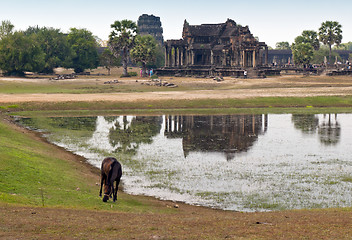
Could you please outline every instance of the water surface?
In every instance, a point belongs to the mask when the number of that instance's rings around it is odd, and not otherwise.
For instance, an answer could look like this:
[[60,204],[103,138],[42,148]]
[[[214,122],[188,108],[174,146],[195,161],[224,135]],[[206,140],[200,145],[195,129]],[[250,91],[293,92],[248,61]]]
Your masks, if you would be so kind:
[[134,194],[143,194],[165,199],[181,201],[193,204],[240,211],[254,211],[309,208],[341,207],[352,206],[352,158],[350,153],[352,144],[352,114],[306,115],[267,115],[186,116],[132,116],[31,119],[22,119],[23,124],[49,131],[48,138],[57,144],[85,157],[94,165],[99,167],[104,156],[114,156],[122,163],[124,172],[123,179],[125,191]]

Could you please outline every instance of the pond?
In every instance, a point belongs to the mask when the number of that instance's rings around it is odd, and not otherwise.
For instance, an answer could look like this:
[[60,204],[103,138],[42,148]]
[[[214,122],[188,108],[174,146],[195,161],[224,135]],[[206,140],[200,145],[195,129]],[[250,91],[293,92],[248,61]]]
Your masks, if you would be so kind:
[[322,114],[308,115],[270,114],[261,115],[169,116],[112,116],[52,118],[25,118],[20,120],[21,124],[42,131],[50,141],[71,151],[87,158],[92,165],[99,167],[104,156],[114,156],[122,163],[124,175],[122,179],[125,191],[132,194],[142,194],[170,200],[181,201],[191,204],[238,211],[260,211],[307,208],[352,207],[352,158],[351,154],[352,138],[352,114]]

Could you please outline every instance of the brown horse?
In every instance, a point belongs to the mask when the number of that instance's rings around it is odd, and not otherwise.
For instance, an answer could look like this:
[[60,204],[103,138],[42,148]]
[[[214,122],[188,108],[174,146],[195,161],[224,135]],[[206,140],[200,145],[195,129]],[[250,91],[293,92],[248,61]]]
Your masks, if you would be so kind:
[[[121,165],[115,158],[111,157],[108,157],[103,160],[101,167],[101,186],[99,194],[100,198],[102,195],[102,188],[104,183],[104,195],[103,202],[106,202],[113,193],[113,201],[115,202],[117,199],[117,195],[118,187],[122,173],[122,169]],[[116,180],[116,188],[114,188],[114,183]]]

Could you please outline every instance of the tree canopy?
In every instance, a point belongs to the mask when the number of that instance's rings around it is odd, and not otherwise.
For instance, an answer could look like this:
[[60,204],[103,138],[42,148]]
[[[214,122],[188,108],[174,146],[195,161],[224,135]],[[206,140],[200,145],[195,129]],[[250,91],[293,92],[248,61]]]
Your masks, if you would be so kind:
[[84,72],[85,69],[93,69],[99,66],[99,58],[97,50],[97,44],[95,38],[91,32],[85,29],[71,28],[69,33],[67,37],[67,40],[73,52],[72,65],[71,65],[75,72],[78,73]]
[[333,49],[342,50],[347,50],[352,51],[352,42],[347,42],[349,43],[342,43],[338,45],[340,46],[337,46]]
[[11,75],[24,75],[24,71],[38,72],[43,71],[45,64],[45,54],[43,50],[36,44],[36,40],[34,36],[28,36],[21,32],[16,32],[2,38],[0,44],[0,67],[6,74]]
[[292,44],[292,52],[295,64],[301,65],[310,64],[310,63],[313,58],[314,50],[311,44],[309,43],[300,42],[300,38],[298,36],[295,40],[295,43]]
[[144,76],[146,72],[146,65],[155,61],[156,59],[156,44],[157,46],[155,39],[150,35],[143,35],[145,36],[138,35],[135,39],[135,47],[131,49],[131,55],[132,59],[136,62],[140,62],[142,65],[142,70]]
[[312,30],[304,30],[301,35],[303,39],[301,40],[306,43],[310,43],[314,50],[319,50],[320,46],[317,32]]
[[0,26],[0,39],[13,33],[14,26],[10,21],[6,20],[4,22],[3,20]]
[[277,42],[276,45],[275,49],[280,50],[292,49],[290,47],[290,46],[289,42],[284,41],[282,42]]
[[135,42],[135,38],[138,32],[138,28],[136,23],[130,20],[125,20],[120,21],[116,21],[111,25],[112,31],[109,37],[108,45],[111,51],[114,55],[116,57],[120,56],[122,52],[123,77],[124,76],[128,76],[127,67],[129,55],[129,51],[133,48]]
[[111,71],[111,68],[116,66],[120,66],[121,64],[121,59],[120,57],[116,58],[111,52],[110,50],[106,48],[102,53],[100,56],[100,62],[101,66],[105,67],[108,71],[108,75],[110,75]]
[[318,64],[324,64],[325,62],[325,60],[327,60],[329,64],[334,64],[336,58],[340,61],[342,60],[339,54],[335,52],[332,52],[331,55],[331,59],[329,60],[324,58],[329,55],[329,48],[326,46],[324,46],[319,49],[320,50],[314,51],[313,59],[312,62]]
[[45,64],[44,69],[40,72],[47,73],[54,73],[54,68],[61,67],[69,67],[72,65],[72,61],[73,53],[69,45],[66,36],[58,29],[42,27],[44,28],[33,27],[29,27],[25,32],[27,35],[31,35],[35,38],[37,43],[44,52],[45,54]]

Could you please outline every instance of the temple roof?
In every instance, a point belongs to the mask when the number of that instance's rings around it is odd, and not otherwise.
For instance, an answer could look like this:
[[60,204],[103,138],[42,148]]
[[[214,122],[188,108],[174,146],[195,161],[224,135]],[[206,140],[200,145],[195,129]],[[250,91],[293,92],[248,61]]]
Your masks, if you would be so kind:
[[187,35],[190,36],[219,36],[223,28],[224,24],[203,24],[201,25],[188,25],[187,28],[188,28]]

